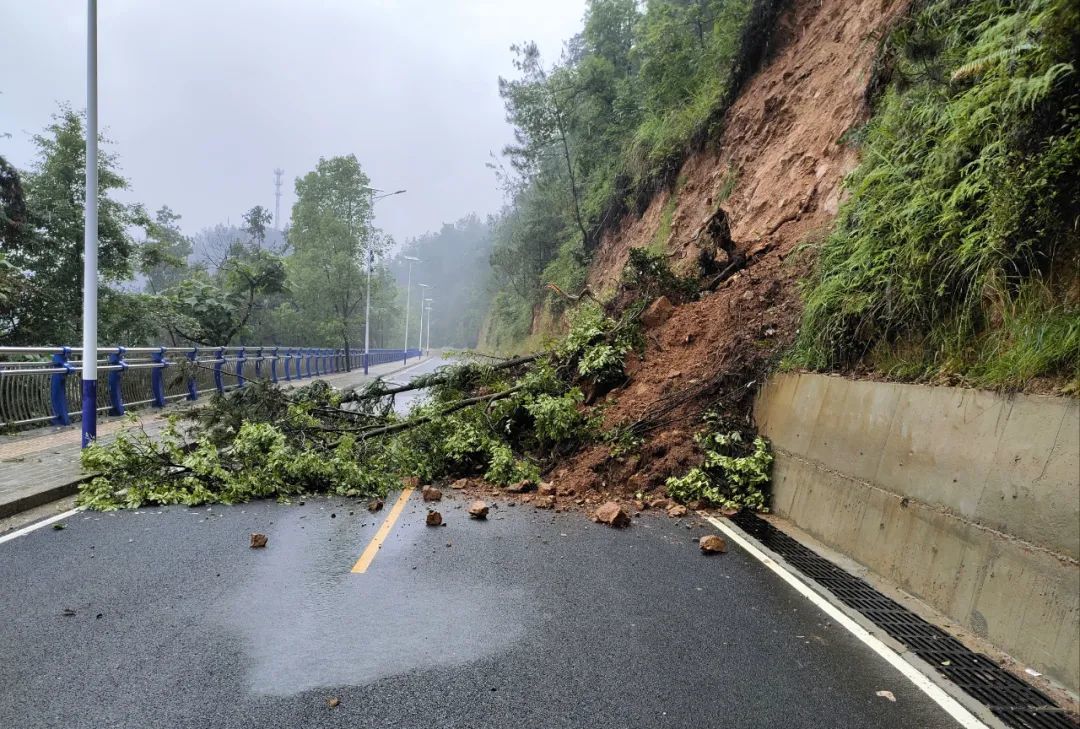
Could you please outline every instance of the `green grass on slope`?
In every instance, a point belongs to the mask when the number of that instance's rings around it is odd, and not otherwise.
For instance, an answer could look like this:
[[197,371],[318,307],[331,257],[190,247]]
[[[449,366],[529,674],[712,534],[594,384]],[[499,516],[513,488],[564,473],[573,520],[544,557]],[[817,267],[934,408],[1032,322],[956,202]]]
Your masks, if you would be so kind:
[[842,207],[833,234],[823,243],[814,275],[806,284],[804,320],[792,362],[816,369],[848,368],[863,363],[911,379],[951,378],[982,386],[1021,387],[1034,377],[1063,377],[1075,386],[1080,355],[1080,295],[1077,282],[1080,193],[1080,84],[1075,62],[1080,50],[1080,13],[1072,0],[924,0],[884,44],[878,67],[888,78],[868,126],[860,132],[862,162],[846,182],[850,196]]

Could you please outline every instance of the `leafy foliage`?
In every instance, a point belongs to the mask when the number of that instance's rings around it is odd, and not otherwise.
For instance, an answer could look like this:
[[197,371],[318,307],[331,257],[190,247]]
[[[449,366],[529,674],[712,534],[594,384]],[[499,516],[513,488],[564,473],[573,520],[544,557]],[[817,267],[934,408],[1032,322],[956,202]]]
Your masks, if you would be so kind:
[[123,431],[111,445],[94,444],[83,452],[83,469],[100,474],[80,489],[79,503],[95,509],[133,508],[143,504],[167,504],[240,503],[254,498],[281,497],[303,492],[325,491],[346,496],[365,496],[384,493],[394,482],[385,467],[385,454],[353,433],[332,426],[348,416],[334,412],[342,396],[319,381],[289,394],[276,386],[258,382],[213,398],[210,404],[190,414],[196,425],[185,432],[174,418],[163,433],[153,438],[138,428]]
[[341,393],[320,380],[291,392],[261,380],[212,398],[209,404],[186,413],[190,424],[184,431],[174,419],[163,435],[155,440],[140,430],[122,432],[111,445],[96,444],[83,453],[85,469],[101,474],[82,487],[79,502],[93,508],[108,509],[153,504],[237,503],[253,498],[284,497],[301,492],[327,492],[350,496],[380,495],[406,475],[429,480],[478,475],[497,485],[539,479],[542,469],[598,435],[598,423],[586,411],[578,381],[595,382],[577,373],[578,361],[605,347],[625,348],[623,332],[612,321],[594,317],[578,328],[573,344],[540,359],[514,377],[506,374],[512,370],[473,362],[444,368],[413,383],[429,394],[403,418],[394,413],[393,394],[379,381],[358,392]]
[[624,377],[626,354],[641,346],[640,333],[632,313],[617,321],[605,315],[598,305],[584,305],[576,308],[571,314],[569,331],[555,351],[566,367],[576,369],[577,374],[596,387],[607,388],[620,382]]
[[698,278],[692,276],[681,276],[673,272],[663,254],[653,252],[646,248],[631,248],[622,278],[622,283],[640,298],[651,300],[664,294],[677,303],[695,298],[699,288]]
[[641,209],[657,189],[673,184],[679,166],[688,153],[716,135],[724,113],[741,85],[758,64],[781,4],[780,0],[653,0],[642,5],[632,0],[589,0],[582,32],[569,42],[559,62],[546,65],[536,44],[515,46],[517,78],[500,80],[500,89],[516,141],[503,150],[511,169],[502,173],[510,203],[497,224],[492,259],[494,296],[487,329],[487,346],[507,350],[506,341],[520,341],[524,315],[542,302],[542,285],[553,282],[565,291],[578,291],[584,283],[587,259],[603,234],[628,210]]
[[[39,345],[72,343],[79,339],[79,319],[72,316],[81,306],[85,187],[85,133],[82,115],[63,105],[44,132],[32,138],[39,154],[33,168],[22,176],[24,203],[3,216],[18,221],[18,235],[9,227],[4,236],[5,257],[18,271],[33,273],[25,277],[11,308],[5,310],[6,330],[0,329],[5,343]],[[119,202],[115,196],[128,188],[127,180],[119,174],[116,156],[110,151],[104,138],[99,160],[98,238],[101,290],[132,275],[136,244],[129,231],[149,222],[141,206]],[[108,310],[103,308],[99,329],[103,340],[113,337],[113,322],[107,318]],[[15,199],[5,200],[5,207],[11,206]],[[125,295],[114,290],[115,298]]]
[[703,465],[692,469],[683,477],[669,477],[665,483],[668,495],[680,501],[701,500],[724,509],[744,509],[763,510],[766,506],[765,489],[770,481],[770,470],[773,458],[767,442],[760,436],[751,437],[740,429],[730,429],[721,417],[714,413],[705,415],[709,427],[694,438],[704,453]]
[[958,375],[976,384],[1019,386],[1034,376],[1060,374],[1075,378],[1080,346],[1076,333],[1080,310],[1075,288],[1080,247],[1077,224],[1080,201],[1080,83],[1075,63],[1080,47],[1080,11],[1067,0],[1037,0],[1027,3],[987,0],[965,3],[930,0],[889,38],[884,54],[893,78],[878,98],[876,114],[861,134],[863,162],[846,182],[851,196],[842,208],[836,228],[822,248],[817,269],[806,291],[806,309],[795,359],[800,364],[817,368],[846,367],[863,360],[910,378]]

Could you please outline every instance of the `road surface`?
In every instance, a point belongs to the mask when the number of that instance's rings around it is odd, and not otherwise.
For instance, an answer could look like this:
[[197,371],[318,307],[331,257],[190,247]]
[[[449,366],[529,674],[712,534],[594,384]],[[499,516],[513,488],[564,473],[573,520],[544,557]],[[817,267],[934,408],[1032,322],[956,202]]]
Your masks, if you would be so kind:
[[[724,555],[703,557],[694,542],[714,527],[696,518],[678,521],[648,511],[624,531],[593,524],[580,513],[556,513],[500,503],[485,523],[467,519],[462,498],[441,503],[446,527],[425,527],[425,507],[413,493],[364,574],[350,571],[391,509],[373,515],[353,499],[315,498],[289,505],[261,502],[232,507],[147,509],[107,514],[81,512],[65,519],[62,531],[44,527],[0,544],[0,727],[131,728],[413,727],[426,728],[587,727],[953,727],[958,725],[921,690],[737,545]],[[269,534],[267,549],[249,549],[250,532]],[[407,373],[417,375],[438,365],[431,361]]]

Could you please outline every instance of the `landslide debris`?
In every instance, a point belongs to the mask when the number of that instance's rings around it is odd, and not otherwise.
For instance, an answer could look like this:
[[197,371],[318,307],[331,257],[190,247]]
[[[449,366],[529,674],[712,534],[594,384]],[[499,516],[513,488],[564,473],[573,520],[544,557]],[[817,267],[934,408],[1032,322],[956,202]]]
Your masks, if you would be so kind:
[[701,537],[699,540],[699,547],[702,552],[707,554],[718,553],[725,553],[727,549],[726,541],[718,535],[710,534]]

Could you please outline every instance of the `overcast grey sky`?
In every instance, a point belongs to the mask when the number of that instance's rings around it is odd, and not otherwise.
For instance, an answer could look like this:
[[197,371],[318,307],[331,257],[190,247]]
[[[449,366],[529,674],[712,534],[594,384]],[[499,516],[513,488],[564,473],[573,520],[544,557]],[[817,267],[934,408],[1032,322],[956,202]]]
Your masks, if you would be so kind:
[[[165,203],[181,214],[187,233],[227,220],[238,222],[243,211],[258,203],[273,210],[273,168],[284,167],[283,218],[293,203],[293,178],[311,169],[319,157],[355,153],[376,187],[409,192],[378,203],[377,223],[401,241],[472,212],[496,211],[502,196],[485,162],[511,138],[497,91],[497,76],[512,74],[510,44],[535,39],[548,59],[556,58],[564,41],[580,29],[585,0],[99,0],[100,117],[132,187],[131,198],[153,210]],[[0,72],[0,132],[11,132],[12,138],[0,138],[0,153],[21,169],[33,162],[30,135],[40,131],[63,100],[80,109],[85,105],[85,2],[81,0],[0,0],[6,60]]]

